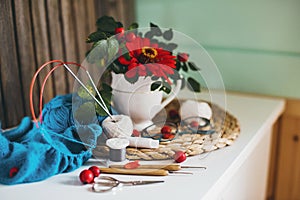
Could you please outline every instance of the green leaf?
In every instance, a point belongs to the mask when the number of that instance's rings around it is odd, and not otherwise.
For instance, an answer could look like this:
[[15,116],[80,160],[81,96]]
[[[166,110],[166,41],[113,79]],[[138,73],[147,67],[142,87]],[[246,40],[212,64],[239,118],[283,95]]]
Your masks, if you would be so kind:
[[115,21],[113,17],[105,16],[98,18],[96,23],[98,30],[105,32],[114,33],[116,28],[118,27],[118,23]]
[[[95,102],[95,109],[97,114],[101,116],[107,116],[108,114],[104,110],[99,104]],[[108,109],[110,109],[110,104],[104,100],[104,102]]]
[[158,25],[154,24],[155,23],[150,22],[150,27],[153,28],[158,28]]
[[115,63],[116,61],[109,66],[111,70],[117,74],[121,74],[119,73],[125,74],[127,71],[127,66],[124,66],[118,63]]
[[158,42],[159,47],[167,51],[169,51],[168,47],[167,49],[167,44],[166,44],[162,42]]
[[86,53],[86,58],[88,62],[93,64],[97,62],[96,61],[101,59],[98,54],[94,52],[91,50]]
[[[107,108],[110,109],[111,105],[112,89],[110,85],[106,83],[102,82],[101,81],[100,90],[100,94],[103,99],[104,102]],[[101,106],[96,102],[95,103],[95,107],[97,114],[102,116],[106,116],[107,114]],[[97,94],[96,98],[101,102],[99,97]]]
[[101,83],[102,89],[101,91],[110,92],[112,91],[112,87],[108,84],[104,83]]
[[137,36],[142,37],[143,37],[143,35],[140,31],[139,33],[138,31]]
[[160,78],[156,76],[152,76],[151,79],[152,80],[154,81],[159,79]]
[[183,71],[187,72],[188,70],[188,68],[186,64],[187,63],[183,63],[181,64]]
[[181,91],[185,86],[186,84],[186,80],[185,79],[181,79],[182,83],[181,81],[181,89],[180,87]]
[[[77,91],[78,96],[82,98],[87,100],[91,100],[92,98],[88,92],[81,86],[78,88],[78,93]],[[90,93],[94,95],[95,93],[95,92],[92,86],[90,85],[85,85],[85,86],[89,91]]]
[[180,71],[181,67],[181,64],[177,59],[176,64],[176,70],[179,71]]
[[113,60],[113,59],[118,52],[119,50],[119,45],[118,41],[114,38],[111,38],[107,40],[107,61],[109,61]]
[[87,44],[88,43],[96,42],[100,40],[108,38],[107,37],[107,35],[103,32],[97,31],[92,33],[91,33],[86,40]]
[[162,36],[162,32],[160,28],[156,25],[152,23],[150,23],[151,31],[153,34],[153,35],[158,36]]
[[75,118],[79,123],[84,124],[89,124],[94,121],[95,111],[95,107],[93,103],[91,102],[85,102],[85,103],[79,106],[79,109],[78,107],[76,111],[75,109]]
[[169,41],[173,38],[173,33],[172,29],[170,29],[166,31],[163,33],[163,38]]
[[187,85],[189,89],[195,92],[201,92],[201,90],[200,83],[199,83],[194,79],[190,77],[189,77],[187,81],[188,81],[188,84]]
[[123,24],[120,22],[116,22],[118,28],[119,27],[123,27]]
[[151,39],[151,41],[150,39],[151,43],[158,43],[160,42],[156,39]]
[[158,90],[165,92],[167,94],[169,94],[170,93],[172,88],[171,87],[169,83],[165,82],[163,82],[163,86]]
[[121,73],[121,71],[120,66],[115,64],[116,63],[111,63],[113,64],[109,65],[109,68],[111,68],[111,70],[117,74]]
[[108,48],[107,40],[101,40],[95,43],[94,44],[92,48],[89,52],[87,56],[87,59],[89,63],[95,63],[99,61],[107,55],[107,46]]
[[161,81],[156,81],[152,83],[151,86],[151,91],[154,91],[160,87],[162,83]]
[[152,39],[154,35],[151,31],[149,31],[145,33],[145,38],[147,38]]
[[129,26],[129,30],[137,29],[139,27],[137,23],[133,23]]
[[[102,91],[100,93],[107,108],[110,110],[111,106],[111,98],[112,94],[111,93],[107,93]],[[101,116],[106,116],[108,115],[100,105],[96,102],[95,103],[95,109],[97,114]],[[100,103],[101,102],[99,98],[96,99],[99,99]]]
[[190,69],[194,71],[197,71],[202,70],[200,68],[196,66],[193,62],[188,62],[188,65]]
[[178,46],[177,44],[173,43],[169,43],[168,45],[167,43],[166,50],[167,50],[171,52],[175,50]]
[[169,74],[170,78],[174,80],[175,81],[179,79],[180,79],[180,73],[179,75],[178,70],[174,70],[174,73],[173,74]]
[[128,78],[128,77],[124,75],[125,79],[129,82],[133,84],[134,83],[137,81],[139,76],[138,75],[137,73],[134,77],[130,78]]
[[107,41],[108,40],[101,40],[96,42],[95,42],[92,47],[92,48],[96,48],[105,50],[106,53],[106,51],[108,46]]

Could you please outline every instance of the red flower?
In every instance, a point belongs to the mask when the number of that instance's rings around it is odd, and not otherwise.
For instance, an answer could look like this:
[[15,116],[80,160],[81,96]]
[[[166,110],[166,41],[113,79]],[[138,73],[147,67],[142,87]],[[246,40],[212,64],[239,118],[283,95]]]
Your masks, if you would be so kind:
[[127,71],[124,75],[131,79],[137,75],[142,76],[153,75],[158,77],[162,77],[169,82],[170,82],[168,78],[168,74],[174,74],[174,69],[176,68],[175,61],[176,56],[174,56],[168,51],[161,48],[155,43],[151,43],[149,38],[136,37],[134,40],[126,42],[126,47],[129,53],[129,60],[124,57],[125,56],[120,56],[118,60],[122,64],[128,67]]

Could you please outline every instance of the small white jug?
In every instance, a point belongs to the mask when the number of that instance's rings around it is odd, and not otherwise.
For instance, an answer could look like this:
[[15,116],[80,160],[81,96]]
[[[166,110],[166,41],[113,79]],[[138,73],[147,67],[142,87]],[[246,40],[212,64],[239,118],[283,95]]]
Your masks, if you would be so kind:
[[139,130],[139,131],[152,124],[153,124],[152,120],[155,115],[159,112],[177,96],[180,90],[181,86],[181,80],[177,80],[176,86],[172,90],[171,92],[163,102],[163,91],[151,91],[150,87],[153,82],[150,77],[139,77],[137,81],[133,84],[129,82],[124,78],[124,74],[118,74],[112,73],[112,85],[111,85],[113,89],[112,94],[112,101],[114,107],[118,113],[130,116],[134,124],[134,129]]

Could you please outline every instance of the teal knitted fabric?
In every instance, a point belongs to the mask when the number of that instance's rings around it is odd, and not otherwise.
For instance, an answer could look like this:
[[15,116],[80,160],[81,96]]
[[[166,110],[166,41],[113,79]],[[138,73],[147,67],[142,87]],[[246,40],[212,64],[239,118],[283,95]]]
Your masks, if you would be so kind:
[[[92,156],[91,152],[102,132],[100,125],[93,123],[85,125],[75,125],[72,115],[72,94],[62,96],[58,96],[52,99],[43,109],[43,123],[38,127],[33,123],[29,117],[24,117],[22,121],[18,127],[7,131],[0,130],[0,183],[9,185],[22,183],[26,183],[44,180],[49,177],[60,173],[69,172],[79,167]],[[14,176],[10,176],[10,170],[17,167],[18,171]],[[100,121],[106,117],[99,117]]]

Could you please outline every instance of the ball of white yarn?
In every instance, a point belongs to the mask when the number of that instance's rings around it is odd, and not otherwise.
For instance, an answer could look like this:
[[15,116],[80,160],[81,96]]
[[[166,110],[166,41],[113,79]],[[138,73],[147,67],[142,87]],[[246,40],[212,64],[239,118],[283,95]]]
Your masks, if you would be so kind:
[[132,121],[130,117],[125,115],[113,115],[112,118],[108,117],[102,122],[102,124],[103,130],[107,137],[110,138],[114,138],[119,137],[117,138],[124,137],[130,137],[133,131],[133,125]]
[[212,111],[210,106],[205,102],[200,102],[191,100],[187,100],[181,104],[180,109],[180,114],[182,119],[186,119],[185,118],[197,116],[202,117],[207,119],[211,119],[212,115]]

